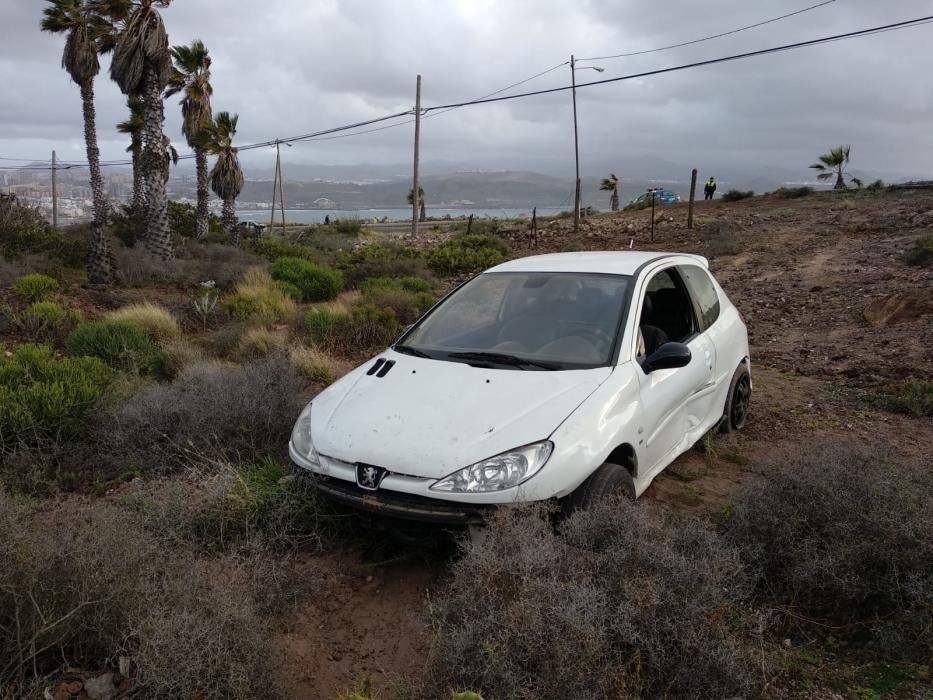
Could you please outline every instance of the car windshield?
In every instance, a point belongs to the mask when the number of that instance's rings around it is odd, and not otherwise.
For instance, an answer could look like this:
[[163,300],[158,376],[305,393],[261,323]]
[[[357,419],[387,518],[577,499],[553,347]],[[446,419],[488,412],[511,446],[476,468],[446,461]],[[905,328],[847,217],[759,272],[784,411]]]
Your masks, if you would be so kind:
[[397,351],[439,359],[499,368],[541,370],[592,368],[609,364],[622,318],[625,294],[631,279],[622,275],[578,273],[503,272],[481,274],[454,292],[403,337],[395,347]]

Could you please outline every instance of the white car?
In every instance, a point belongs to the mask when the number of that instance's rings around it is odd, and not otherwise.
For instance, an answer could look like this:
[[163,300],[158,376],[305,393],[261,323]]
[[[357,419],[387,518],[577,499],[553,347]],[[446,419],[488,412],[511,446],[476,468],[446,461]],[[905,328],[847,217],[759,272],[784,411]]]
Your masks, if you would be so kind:
[[620,489],[637,498],[663,469],[711,429],[738,430],[745,424],[752,389],[747,332],[743,319],[709,271],[707,260],[696,255],[643,252],[591,252],[542,255],[509,261],[476,276],[452,291],[384,352],[343,377],[312,400],[299,416],[288,447],[293,463],[312,474],[315,485],[328,496],[357,507],[394,516],[453,524],[478,522],[488,510],[502,504],[560,499],[570,511]]

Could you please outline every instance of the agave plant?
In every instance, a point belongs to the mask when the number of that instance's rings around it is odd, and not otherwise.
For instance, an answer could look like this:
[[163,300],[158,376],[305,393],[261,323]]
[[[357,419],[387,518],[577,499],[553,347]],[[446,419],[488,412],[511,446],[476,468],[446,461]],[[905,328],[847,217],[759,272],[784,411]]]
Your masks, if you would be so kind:
[[48,4],[44,11],[41,26],[43,31],[66,34],[62,65],[80,89],[83,109],[85,143],[89,169],[94,211],[91,243],[87,260],[87,274],[90,282],[106,284],[112,281],[113,271],[113,262],[104,228],[108,213],[107,201],[104,195],[96,128],[96,112],[94,100],[94,81],[100,70],[99,55],[101,40],[108,35],[111,26],[84,0],[47,0]]
[[170,79],[172,66],[167,34],[158,8],[168,8],[172,0],[93,0],[92,4],[100,14],[109,18],[117,28],[112,40],[113,56],[111,66],[111,76],[126,96],[140,96],[144,110],[144,123],[141,161],[146,195],[146,226],[145,237],[147,250],[165,259],[174,257],[174,247],[168,221],[165,170],[164,106],[162,94]]
[[201,239],[208,233],[209,221],[209,180],[206,149],[196,147],[196,135],[212,121],[211,99],[213,91],[210,81],[210,72],[211,60],[207,49],[201,40],[196,40],[189,46],[176,46],[171,49],[174,66],[166,94],[168,98],[183,91],[181,102],[183,119],[182,130],[189,145],[195,153],[197,176],[197,201],[196,238]]
[[846,189],[844,177],[844,168],[848,164],[850,157],[850,146],[844,145],[831,149],[829,153],[821,155],[818,159],[818,162],[808,167],[819,171],[816,179],[824,181],[836,178],[834,189]]
[[610,205],[611,211],[617,211],[619,207],[618,177],[611,173],[608,177],[602,179],[600,186],[600,191],[606,191],[611,193],[610,200]]
[[195,136],[195,147],[204,149],[208,153],[217,157],[210,174],[210,184],[212,191],[223,200],[222,217],[225,230],[233,245],[238,246],[240,242],[240,233],[236,213],[236,199],[244,187],[244,175],[238,159],[238,149],[233,146],[233,139],[236,133],[238,124],[238,115],[224,111],[217,114],[215,119]]
[[[420,211],[419,216],[419,221],[426,221],[426,216],[425,193],[423,188],[419,186],[418,191],[418,202]],[[412,188],[407,195],[407,200],[408,204],[412,205],[414,204],[413,197],[414,197]]]

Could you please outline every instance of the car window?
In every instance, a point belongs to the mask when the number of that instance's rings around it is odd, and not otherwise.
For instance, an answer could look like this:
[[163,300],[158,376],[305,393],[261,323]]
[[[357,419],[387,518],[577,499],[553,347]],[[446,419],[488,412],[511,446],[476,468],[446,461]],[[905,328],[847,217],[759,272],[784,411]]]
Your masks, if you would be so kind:
[[718,294],[708,272],[698,266],[686,265],[679,268],[681,275],[688,287],[698,309],[702,331],[713,325],[719,316],[721,306]]
[[644,349],[648,355],[666,342],[685,342],[694,334],[696,327],[692,302],[678,276],[677,272],[673,267],[657,272],[649,281],[643,302],[639,329],[643,337]]
[[456,361],[477,360],[476,353],[506,355],[566,369],[606,366],[611,360],[630,278],[619,275],[586,273],[503,272],[481,274],[457,290],[439,305],[403,338],[401,345],[428,355],[434,359]]

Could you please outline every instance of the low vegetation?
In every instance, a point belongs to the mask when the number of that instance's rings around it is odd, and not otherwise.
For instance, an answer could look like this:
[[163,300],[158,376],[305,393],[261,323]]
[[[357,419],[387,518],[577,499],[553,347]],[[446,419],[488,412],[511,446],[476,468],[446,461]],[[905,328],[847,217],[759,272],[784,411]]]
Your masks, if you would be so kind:
[[898,655],[923,661],[933,650],[933,540],[933,476],[927,466],[896,459],[882,448],[858,449],[840,444],[825,444],[776,460],[767,471],[767,481],[745,487],[726,516],[725,535],[739,550],[749,571],[755,575],[755,598],[778,614],[785,629],[829,627],[852,643],[874,642],[890,657]]
[[793,199],[808,196],[814,192],[813,188],[806,186],[801,186],[797,187],[782,187],[774,191],[773,195],[785,199]]
[[24,276],[17,280],[15,287],[18,295],[27,301],[34,302],[46,300],[54,296],[59,290],[59,284],[57,280],[47,275],[41,274],[30,274]]
[[929,267],[933,266],[933,235],[926,235],[918,240],[914,246],[906,253],[906,261],[911,265],[921,267]]
[[933,382],[919,379],[909,379],[897,384],[889,385],[876,390],[867,392],[864,396],[870,403],[892,411],[918,417],[925,416],[933,416]]
[[224,300],[224,308],[233,320],[268,324],[287,321],[296,313],[295,303],[290,294],[274,282],[269,273],[257,268],[247,272],[236,286],[233,293]]
[[427,258],[428,265],[437,274],[449,276],[479,271],[498,264],[504,261],[509,252],[509,246],[503,239],[490,235],[471,234],[456,237],[432,249]]
[[125,320],[104,320],[102,321],[81,323],[67,340],[68,353],[76,357],[94,357],[102,360],[112,368],[142,375],[158,374],[163,368],[164,359],[158,347],[142,328]]
[[297,294],[297,300],[307,302],[319,302],[333,300],[343,287],[343,278],[340,271],[318,265],[300,258],[283,257],[275,260],[272,265],[270,270],[272,278],[286,285],[286,288],[293,296]]
[[169,311],[162,307],[149,302],[132,304],[106,314],[105,319],[114,322],[126,323],[142,330],[155,342],[164,342],[177,338],[181,335],[181,330],[177,321]]
[[734,202],[753,197],[755,193],[752,191],[742,191],[735,189],[731,189],[722,194],[721,200],[727,202]]

